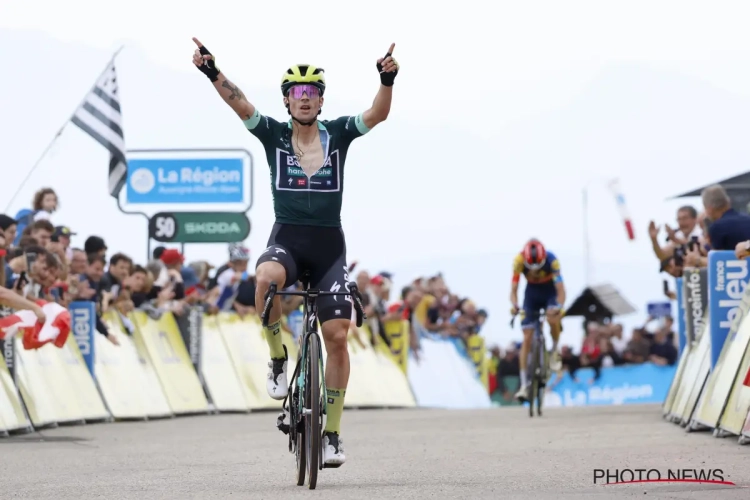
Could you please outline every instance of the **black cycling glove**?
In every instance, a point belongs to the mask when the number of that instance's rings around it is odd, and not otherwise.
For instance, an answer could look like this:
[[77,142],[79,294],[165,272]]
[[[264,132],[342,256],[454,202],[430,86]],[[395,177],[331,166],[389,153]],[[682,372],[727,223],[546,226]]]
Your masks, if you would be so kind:
[[206,61],[204,58],[204,63],[200,66],[197,68],[213,82],[217,81],[220,71],[217,66],[216,68],[215,59],[207,48],[202,46],[198,49],[202,55],[209,55],[212,57]]
[[[379,62],[375,64],[380,75],[381,84],[388,87],[393,86],[395,78],[398,73],[398,64],[396,64],[396,70],[392,72],[383,72],[383,65]],[[385,56],[384,60],[392,55],[389,51]]]

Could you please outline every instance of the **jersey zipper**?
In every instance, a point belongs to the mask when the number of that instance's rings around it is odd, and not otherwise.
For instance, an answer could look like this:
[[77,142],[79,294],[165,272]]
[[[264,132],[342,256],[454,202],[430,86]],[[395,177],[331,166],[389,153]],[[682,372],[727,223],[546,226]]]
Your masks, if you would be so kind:
[[311,187],[312,177],[326,164],[328,157],[328,150],[330,142],[330,135],[327,130],[327,129],[323,128],[319,130],[319,135],[324,153],[323,163],[312,175],[308,177],[308,208],[311,208]]

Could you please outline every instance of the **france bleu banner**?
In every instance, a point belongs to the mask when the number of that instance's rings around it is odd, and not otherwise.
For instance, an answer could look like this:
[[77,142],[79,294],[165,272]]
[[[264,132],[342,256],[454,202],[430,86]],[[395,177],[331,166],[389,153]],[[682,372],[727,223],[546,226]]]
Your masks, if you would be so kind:
[[71,318],[72,326],[72,330],[80,351],[91,374],[94,375],[95,346],[94,339],[96,332],[96,317],[95,304],[89,301],[71,302],[68,308]]
[[710,334],[710,352],[711,370],[713,370],[718,360],[734,319],[739,311],[739,306],[744,294],[748,279],[748,268],[746,260],[738,260],[733,251],[710,251],[708,255],[709,298]]
[[686,345],[686,317],[685,319],[686,312],[684,300],[683,285],[683,278],[681,277],[676,278],[677,311],[677,324],[678,330],[679,354],[681,354]]

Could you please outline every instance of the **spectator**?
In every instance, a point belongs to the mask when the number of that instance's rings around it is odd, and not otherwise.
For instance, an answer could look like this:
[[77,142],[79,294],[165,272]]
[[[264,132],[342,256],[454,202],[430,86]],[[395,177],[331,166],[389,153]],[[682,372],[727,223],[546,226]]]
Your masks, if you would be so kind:
[[750,240],[750,216],[738,212],[731,207],[731,201],[725,189],[719,185],[713,185],[703,190],[702,195],[706,216],[711,222],[709,228],[709,236],[712,250],[735,250],[739,243]]
[[673,255],[676,248],[686,244],[694,237],[699,239],[702,235],[702,231],[698,221],[698,214],[694,207],[686,205],[679,208],[677,212],[677,220],[678,230],[673,230],[669,225],[665,224],[664,227],[667,234],[667,243],[663,246],[659,246],[658,239],[659,228],[653,220],[649,224],[648,232],[651,240],[652,248],[657,257],[661,261]]
[[[215,306],[218,310],[229,311],[234,307],[235,300],[238,294],[241,283],[248,278],[247,273],[247,269],[250,256],[248,249],[240,245],[230,244],[229,249],[229,262],[217,270],[216,275],[216,285],[209,295],[208,302]],[[242,303],[239,308],[244,311]]]
[[507,381],[512,377],[518,377],[520,367],[518,355],[518,351],[515,344],[511,343],[506,349],[504,354],[501,358],[499,348],[492,354],[499,357],[497,368],[497,387],[503,396],[505,402],[510,403],[514,401],[513,395],[516,388],[507,386]]
[[598,325],[592,321],[589,325],[587,334],[584,339],[579,359],[581,367],[591,367],[595,372],[595,377],[588,382],[592,383],[600,377],[601,373],[602,360],[601,357],[602,353],[600,343],[600,336],[598,333]]
[[80,275],[86,273],[86,268],[88,264],[88,259],[86,253],[82,250],[77,248],[72,250],[72,254],[71,258],[69,262],[69,272],[74,275]]
[[655,364],[662,366],[670,365],[674,365],[678,356],[677,350],[672,343],[668,339],[667,333],[664,329],[660,329],[655,335],[650,350],[649,360]]
[[50,188],[43,188],[35,193],[32,204],[33,212],[33,221],[45,220],[50,219],[51,215],[59,208],[58,203],[58,198],[54,190]]
[[647,361],[650,353],[650,344],[644,335],[645,330],[642,328],[634,329],[623,355],[623,360],[629,363],[638,364],[643,363]]
[[602,361],[602,367],[609,367],[623,365],[624,361],[616,350],[610,338],[602,336],[600,339],[600,346]]
[[548,386],[548,390],[551,390],[561,382],[564,371],[567,371],[574,382],[578,382],[576,375],[577,370],[581,368],[581,362],[579,357],[574,354],[570,346],[561,346],[561,368],[556,374],[555,380],[552,385]]
[[106,254],[108,249],[104,240],[104,239],[98,236],[91,236],[86,239],[84,246],[84,250],[87,255],[96,254],[100,255],[101,257],[106,258]]
[[51,241],[52,236],[55,231],[55,227],[47,219],[42,219],[36,221],[28,227],[29,229],[29,235],[36,240],[40,246],[46,247]]
[[6,244],[6,249],[12,247],[14,242],[16,238],[16,233],[18,224],[16,220],[5,214],[0,214],[0,231],[2,231]]
[[116,253],[109,259],[109,266],[107,270],[104,274],[101,281],[101,291],[111,293],[115,298],[127,279],[130,275],[133,262],[131,258],[121,253]]
[[51,239],[54,242],[59,242],[61,245],[65,253],[65,256],[69,263],[72,259],[73,254],[73,250],[71,247],[71,236],[77,235],[66,226],[57,226],[54,228],[54,232]]
[[481,330],[484,325],[485,324],[488,317],[488,312],[484,309],[480,309],[477,313],[477,327],[478,333],[481,333]]
[[149,294],[153,281],[153,276],[143,266],[136,265],[132,268],[128,283],[127,288],[130,293],[130,297],[133,303],[134,307],[138,308],[143,304],[149,300]]
[[84,288],[84,292],[79,298],[86,300],[93,300],[98,303],[101,299],[101,283],[105,273],[104,270],[106,262],[103,256],[94,253],[88,255],[88,264],[85,272],[80,278],[80,282]]

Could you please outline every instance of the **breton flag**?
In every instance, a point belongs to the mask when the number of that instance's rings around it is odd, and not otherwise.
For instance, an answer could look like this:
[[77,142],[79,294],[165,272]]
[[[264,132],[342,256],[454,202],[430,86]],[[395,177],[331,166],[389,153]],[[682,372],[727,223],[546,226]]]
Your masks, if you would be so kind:
[[608,186],[615,197],[617,205],[624,223],[629,240],[634,240],[635,236],[632,221],[618,179],[615,179],[609,182]]
[[109,173],[109,191],[112,196],[117,198],[126,180],[127,170],[126,151],[123,131],[121,126],[122,120],[121,109],[118,94],[118,88],[115,65],[113,60],[102,74],[84,101],[74,114],[71,121],[103,146],[110,152]]
[[35,314],[28,310],[22,310],[0,319],[0,340],[14,337],[19,330],[23,330],[23,345],[26,350],[37,349],[51,342],[60,349],[64,346],[71,329],[71,318],[68,310],[56,303],[38,300],[37,304],[41,306],[46,318],[45,323],[41,324]]

